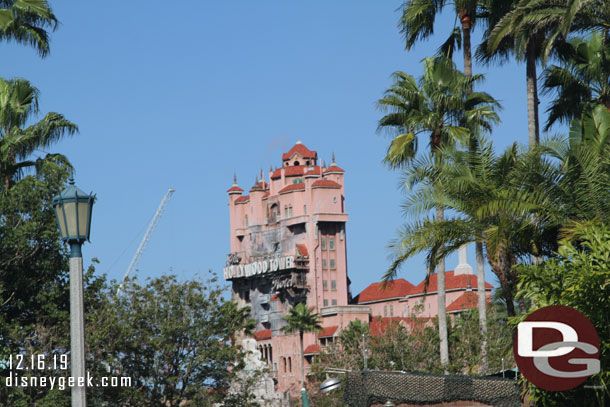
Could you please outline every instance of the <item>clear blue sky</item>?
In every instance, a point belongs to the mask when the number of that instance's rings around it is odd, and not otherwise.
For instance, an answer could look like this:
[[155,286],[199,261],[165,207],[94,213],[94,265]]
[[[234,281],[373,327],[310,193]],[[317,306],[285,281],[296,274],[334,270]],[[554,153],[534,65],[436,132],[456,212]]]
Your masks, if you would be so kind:
[[[92,242],[83,248],[86,265],[93,256],[101,260],[98,271],[121,279],[160,200],[170,186],[177,190],[139,265],[139,277],[158,276],[171,270],[183,279],[212,270],[221,271],[229,251],[227,194],[235,171],[241,186],[248,191],[260,169],[280,165],[282,154],[299,139],[328,162],[334,150],[338,165],[346,170],[346,208],[350,216],[347,231],[349,272],[354,295],[381,276],[389,264],[387,245],[402,221],[397,176],[381,164],[389,139],[375,132],[381,114],[374,106],[390,83],[390,74],[398,69],[419,77],[422,58],[433,54],[455,22],[450,12],[438,20],[438,32],[431,40],[406,53],[397,28],[399,1],[372,1],[338,0],[330,2],[242,1],[225,2],[199,1],[168,2],[135,0],[98,3],[70,0],[50,1],[62,24],[52,36],[51,55],[43,60],[31,48],[0,42],[2,77],[25,77],[40,89],[41,112],[58,111],[80,126],[80,135],[61,142],[49,150],[66,154],[77,169],[77,186],[98,195],[92,226]],[[491,136],[499,149],[514,141],[527,143],[524,65],[513,64],[487,68],[475,63],[474,72],[487,74],[483,88],[503,102],[502,123]],[[399,275],[417,284],[426,275],[422,256],[411,259]],[[446,267],[451,270],[458,262],[451,256]],[[497,286],[496,278],[488,273],[488,279]]]

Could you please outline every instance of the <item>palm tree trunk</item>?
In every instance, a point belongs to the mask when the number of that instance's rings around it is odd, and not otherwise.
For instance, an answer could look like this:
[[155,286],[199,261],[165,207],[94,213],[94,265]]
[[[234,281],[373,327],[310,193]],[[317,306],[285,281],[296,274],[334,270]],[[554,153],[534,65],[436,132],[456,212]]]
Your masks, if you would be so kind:
[[[460,18],[462,25],[463,52],[464,66],[464,75],[469,78],[473,77],[472,76],[472,63],[471,40],[471,20],[466,10],[460,10]],[[472,87],[470,86],[466,93],[472,93]]]
[[[475,242],[476,258],[477,283],[478,301],[478,306],[481,341],[481,373],[485,374],[488,368],[487,349],[487,329],[486,306],[486,298],[485,283],[483,245],[482,242]],[[460,18],[462,23],[464,66],[464,75],[470,79],[472,76],[472,63],[471,40],[471,24],[470,17],[465,10],[460,12]],[[471,136],[470,149],[474,148],[474,133]],[[472,86],[468,86],[467,93],[469,94],[473,91]]]
[[516,261],[513,256],[504,249],[497,249],[496,253],[491,253],[487,250],[487,259],[491,267],[492,271],[498,278],[503,292],[503,296],[506,302],[508,316],[511,317],[516,315],[514,304],[513,290],[517,282],[517,276],[512,268]]
[[300,343],[301,361],[301,376],[302,388],[305,388],[305,360],[304,353],[303,336],[304,336],[302,331],[300,331],[299,334]]
[[537,75],[536,72],[536,46],[534,38],[530,38],[527,45],[526,52],[526,68],[527,90],[528,129],[529,137],[529,146],[531,150],[539,141],[539,128],[538,105]]
[[[446,368],[449,362],[448,347],[447,321],[446,314],[445,282],[445,262],[444,258],[439,260],[437,267],[437,287],[438,309],[439,328],[440,348],[440,357],[441,365]],[[442,208],[436,208],[436,220],[441,222],[444,218],[444,212]]]
[[484,261],[483,246],[482,242],[475,242],[476,256],[477,285],[478,299],[478,307],[480,328],[481,340],[481,373],[486,374],[488,369],[487,348],[487,328],[486,305],[485,276],[484,269]]

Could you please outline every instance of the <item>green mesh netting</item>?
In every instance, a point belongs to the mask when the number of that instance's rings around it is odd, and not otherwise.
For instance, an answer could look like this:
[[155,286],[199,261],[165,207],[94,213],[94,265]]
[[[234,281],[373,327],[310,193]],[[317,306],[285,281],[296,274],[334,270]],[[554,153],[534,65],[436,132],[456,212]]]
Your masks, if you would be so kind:
[[449,375],[433,375],[413,373],[381,372],[375,371],[347,373],[344,396],[344,402],[351,407],[368,407],[373,404],[384,404],[388,399],[396,403],[424,404],[431,404],[463,400],[464,401],[474,401],[498,407],[521,407],[518,384],[513,380],[491,377],[476,377]]

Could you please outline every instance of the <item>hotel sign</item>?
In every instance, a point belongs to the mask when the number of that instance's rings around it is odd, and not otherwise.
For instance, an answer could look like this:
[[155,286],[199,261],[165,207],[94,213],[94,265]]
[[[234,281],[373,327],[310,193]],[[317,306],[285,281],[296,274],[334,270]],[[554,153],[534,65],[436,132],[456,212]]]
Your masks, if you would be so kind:
[[284,257],[278,257],[245,264],[232,265],[224,268],[223,271],[225,280],[257,276],[283,270],[295,268],[294,256],[286,256]]

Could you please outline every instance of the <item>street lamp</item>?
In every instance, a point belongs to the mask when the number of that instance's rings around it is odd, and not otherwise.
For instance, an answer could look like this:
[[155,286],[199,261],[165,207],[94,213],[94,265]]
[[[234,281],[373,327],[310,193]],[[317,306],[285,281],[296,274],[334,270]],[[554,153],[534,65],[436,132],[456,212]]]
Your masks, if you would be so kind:
[[59,229],[62,239],[70,244],[71,251],[70,256],[70,327],[71,349],[71,376],[75,378],[75,386],[71,388],[72,407],[86,407],[85,368],[85,342],[84,319],[83,280],[83,264],[81,247],[84,242],[89,240],[92,208],[95,199],[94,195],[87,194],[75,186],[73,178],[70,178],[68,187],[57,196],[53,198],[52,204],[54,208]]
[[325,381],[320,384],[320,390],[319,388],[320,393],[325,393],[333,390],[341,386],[341,380],[337,378],[327,378]]

